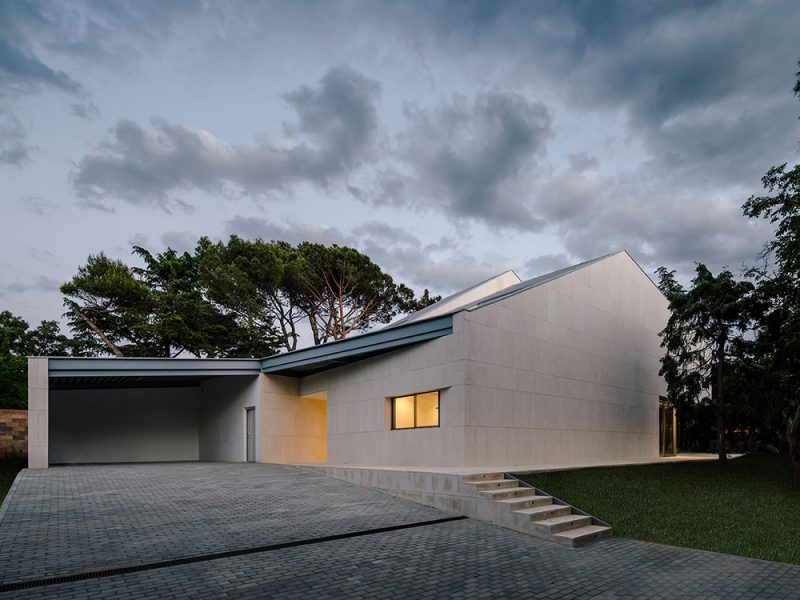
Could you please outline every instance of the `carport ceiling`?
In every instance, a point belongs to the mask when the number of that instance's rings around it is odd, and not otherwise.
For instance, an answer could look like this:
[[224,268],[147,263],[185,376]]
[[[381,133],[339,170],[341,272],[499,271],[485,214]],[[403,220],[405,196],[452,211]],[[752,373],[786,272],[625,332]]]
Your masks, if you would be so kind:
[[203,381],[215,378],[214,376],[202,376],[198,375],[188,376],[108,376],[86,377],[50,377],[50,389],[54,390],[75,389],[145,388],[184,387],[190,387],[197,386]]

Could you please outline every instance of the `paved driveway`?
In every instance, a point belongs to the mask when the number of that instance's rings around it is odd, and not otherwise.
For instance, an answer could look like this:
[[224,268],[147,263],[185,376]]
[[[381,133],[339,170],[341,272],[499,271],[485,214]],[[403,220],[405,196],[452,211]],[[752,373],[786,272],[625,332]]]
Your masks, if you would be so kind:
[[284,466],[207,463],[67,467],[23,472],[0,525],[0,591],[0,598],[141,597],[418,598],[531,597],[670,598],[800,598],[800,567],[613,538],[576,550],[471,520],[439,521],[451,515],[319,475]]

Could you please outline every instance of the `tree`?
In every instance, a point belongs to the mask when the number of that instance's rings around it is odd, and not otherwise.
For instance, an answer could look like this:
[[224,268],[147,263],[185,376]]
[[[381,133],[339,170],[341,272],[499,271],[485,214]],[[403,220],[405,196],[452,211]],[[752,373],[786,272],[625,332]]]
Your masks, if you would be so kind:
[[660,288],[669,301],[670,315],[667,325],[661,333],[662,345],[666,351],[659,374],[666,378],[669,398],[677,405],[683,407],[698,400],[701,393],[709,391],[716,410],[717,444],[720,463],[725,465],[727,445],[725,433],[725,398],[726,364],[729,360],[732,346],[747,328],[751,320],[750,295],[754,287],[749,281],[736,281],[730,271],[724,270],[715,277],[704,264],[698,264],[690,289],[686,290],[675,280],[675,272],[662,267],[658,271]]
[[[795,471],[795,484],[800,487],[800,163],[791,168],[785,164],[771,167],[762,179],[767,195],[751,196],[743,205],[744,215],[752,219],[764,219],[775,227],[774,238],[764,246],[761,256],[765,266],[752,271],[765,307],[760,318],[757,340],[763,359],[767,361],[772,373],[774,393],[782,398],[787,423],[786,436]],[[800,98],[800,70],[793,90],[796,97]]]
[[27,341],[28,323],[23,319],[14,315],[8,311],[1,311],[0,316],[0,408],[22,408],[26,406],[27,400]]
[[442,295],[431,296],[429,290],[426,288],[419,299],[413,298],[405,304],[405,312],[416,312],[438,302],[442,299]]
[[82,340],[75,340],[61,334],[58,325],[55,321],[42,321],[36,329],[31,330],[27,322],[8,311],[1,311],[0,316],[0,408],[25,408],[27,404],[27,356],[58,356],[83,355],[91,353],[91,348],[85,347]]
[[274,324],[276,317],[275,309],[277,290],[282,274],[282,265],[273,246],[260,240],[250,241],[232,235],[226,244],[222,242],[213,243],[205,236],[199,241],[196,250],[201,282],[208,298],[222,310],[228,312],[234,318],[237,331],[230,354],[237,356],[262,357],[274,354],[279,345],[288,339],[288,334],[285,330],[283,339],[278,333]]
[[121,261],[108,259],[102,252],[88,257],[86,265],[79,267],[78,274],[59,288],[65,297],[64,302],[67,311],[64,315],[68,320],[71,329],[75,335],[97,336],[110,353],[120,357],[127,353],[146,355],[152,350],[149,338],[148,316],[153,310],[154,300],[147,285],[137,279],[131,269]]
[[418,310],[438,300],[427,291],[418,300],[410,288],[395,282],[364,254],[350,248],[304,242],[295,247],[287,243],[246,240],[234,235],[225,242],[200,238],[193,254],[168,249],[157,255],[138,245],[132,250],[143,262],[143,266],[132,268],[101,253],[90,257],[74,278],[62,286],[67,317],[75,339],[90,342],[117,356],[173,356],[186,352],[197,356],[231,356],[260,357],[274,354],[281,346],[289,351],[297,349],[300,323],[307,318],[315,344],[345,337],[353,331],[361,331],[379,323],[387,323],[397,314]]
[[297,248],[299,255],[297,268],[293,276],[291,288],[298,306],[307,314],[315,345],[345,338],[354,331],[363,331],[378,323],[387,323],[396,315],[407,310],[414,298],[413,292],[405,286],[397,284],[365,255],[352,248],[303,242]]
[[201,286],[199,260],[186,252],[180,254],[168,247],[163,253],[154,255],[142,247],[134,246],[132,251],[144,261],[145,268],[138,267],[131,269],[147,287],[150,298],[149,311],[145,321],[140,324],[149,342],[145,347],[154,355],[173,357],[186,352],[198,357],[226,355],[236,348],[236,325],[232,316],[221,311],[205,297]]

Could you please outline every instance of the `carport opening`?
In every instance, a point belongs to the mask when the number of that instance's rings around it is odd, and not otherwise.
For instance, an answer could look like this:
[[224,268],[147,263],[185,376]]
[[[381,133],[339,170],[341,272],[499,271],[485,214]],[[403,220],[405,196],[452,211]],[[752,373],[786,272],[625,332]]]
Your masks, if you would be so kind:
[[50,380],[49,403],[49,464],[191,461],[225,461],[242,462],[248,459],[247,422],[242,416],[245,407],[252,407],[252,453],[257,459],[259,448],[259,432],[257,411],[259,396],[258,375],[223,375],[219,376],[169,376],[147,377],[123,376],[56,378]]

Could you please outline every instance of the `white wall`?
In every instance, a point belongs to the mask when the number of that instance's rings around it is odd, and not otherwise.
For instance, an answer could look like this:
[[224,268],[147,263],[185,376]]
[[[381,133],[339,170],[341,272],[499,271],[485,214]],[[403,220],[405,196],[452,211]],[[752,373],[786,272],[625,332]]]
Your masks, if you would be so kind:
[[556,464],[658,456],[658,397],[665,393],[665,382],[658,375],[661,352],[658,332],[665,326],[668,316],[666,300],[627,254],[621,253],[525,292],[465,314],[465,334],[467,351],[466,450],[465,464],[471,466]]
[[245,407],[255,407],[256,441],[256,460],[260,455],[260,376],[225,376],[203,381],[200,388],[199,448],[199,460],[243,462],[246,458],[245,435]]
[[[303,378],[296,393],[300,395],[327,392],[327,463],[332,464],[448,466],[460,466],[464,460],[464,341],[460,315],[455,315],[452,334],[315,375]],[[388,398],[438,389],[443,390],[440,400],[440,428],[390,430]]]
[[326,458],[326,430],[327,400],[324,393],[317,394],[312,397],[304,397],[300,395],[300,382],[296,378],[273,375],[262,375],[261,431],[261,462],[272,463],[309,463],[324,462]]
[[199,387],[181,388],[66,390],[51,390],[49,394],[49,463],[168,461],[197,460],[199,455],[198,431],[199,411]]

